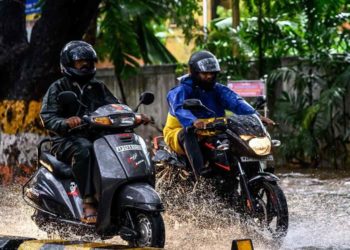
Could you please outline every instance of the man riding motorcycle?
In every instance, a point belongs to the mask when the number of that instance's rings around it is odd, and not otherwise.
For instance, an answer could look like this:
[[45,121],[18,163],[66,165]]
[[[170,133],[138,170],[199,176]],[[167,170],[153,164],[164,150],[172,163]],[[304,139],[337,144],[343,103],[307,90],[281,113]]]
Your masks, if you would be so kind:
[[[92,146],[91,142],[94,138],[77,130],[69,131],[82,123],[81,117],[85,114],[91,112],[104,105],[111,104],[120,103],[106,87],[103,83],[93,79],[96,72],[95,63],[98,59],[95,51],[91,45],[83,41],[71,41],[65,45],[60,54],[60,66],[63,77],[52,83],[43,99],[40,115],[45,128],[49,130],[52,137],[52,151],[60,161],[71,163],[72,167],[72,171],[83,200],[83,206],[84,216],[80,219],[84,222],[90,224],[96,223],[97,214],[94,188],[92,184],[92,167],[93,161]],[[76,94],[78,98],[77,102],[65,104],[60,103],[58,99],[59,94],[64,91],[72,91]],[[148,117],[142,116],[146,122]]]
[[[215,81],[218,74],[221,70],[217,59],[212,53],[203,50],[193,53],[188,62],[190,73],[180,78],[180,84],[170,90],[167,96],[169,111],[165,127],[163,131],[165,141],[168,146],[177,153],[182,155],[186,154],[196,179],[201,175],[205,175],[208,171],[204,166],[203,158],[195,131],[191,127],[199,129],[203,129],[205,125],[214,115],[210,112],[206,110],[190,111],[183,108],[183,104],[184,100],[193,98],[198,99],[207,107],[214,112],[216,117],[224,117],[226,109],[231,111],[239,115],[247,115],[257,113],[257,111],[238,95],[227,87]],[[260,116],[261,120],[269,125],[275,123],[267,117]]]

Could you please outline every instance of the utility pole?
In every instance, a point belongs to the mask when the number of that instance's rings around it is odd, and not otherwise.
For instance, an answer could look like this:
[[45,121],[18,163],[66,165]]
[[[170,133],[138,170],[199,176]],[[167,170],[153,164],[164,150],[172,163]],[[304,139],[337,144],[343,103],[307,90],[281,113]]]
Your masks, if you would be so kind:
[[207,39],[208,25],[208,0],[203,0],[203,27],[204,37],[204,41],[208,40]]
[[263,4],[262,0],[259,0],[258,3],[258,52],[259,70],[259,77],[262,77],[264,73],[264,56],[263,39],[263,29],[262,25],[263,13]]

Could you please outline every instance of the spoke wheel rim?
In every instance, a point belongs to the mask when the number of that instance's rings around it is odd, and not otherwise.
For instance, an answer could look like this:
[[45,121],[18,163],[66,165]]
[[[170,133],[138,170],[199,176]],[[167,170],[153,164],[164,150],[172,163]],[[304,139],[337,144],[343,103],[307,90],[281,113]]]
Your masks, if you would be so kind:
[[275,235],[278,231],[278,214],[276,213],[275,206],[272,195],[266,188],[261,188],[258,192],[257,202],[262,209],[261,213],[258,214],[257,219],[259,223],[258,225],[259,225],[265,228],[273,235]]

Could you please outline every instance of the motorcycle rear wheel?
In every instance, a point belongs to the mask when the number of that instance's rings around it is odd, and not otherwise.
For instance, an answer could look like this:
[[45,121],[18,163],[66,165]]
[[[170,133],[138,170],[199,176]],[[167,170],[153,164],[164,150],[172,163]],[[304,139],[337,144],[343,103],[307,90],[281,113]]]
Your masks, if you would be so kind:
[[165,228],[163,219],[160,213],[140,211],[135,211],[132,213],[133,223],[134,221],[135,230],[139,233],[138,238],[128,242],[130,246],[139,247],[154,247],[163,248],[165,243]]
[[253,219],[260,226],[267,229],[271,234],[273,238],[280,238],[286,236],[288,228],[289,220],[289,216],[287,202],[284,194],[282,190],[277,183],[272,183],[264,181],[255,186],[253,193],[254,198],[256,203],[256,212]]

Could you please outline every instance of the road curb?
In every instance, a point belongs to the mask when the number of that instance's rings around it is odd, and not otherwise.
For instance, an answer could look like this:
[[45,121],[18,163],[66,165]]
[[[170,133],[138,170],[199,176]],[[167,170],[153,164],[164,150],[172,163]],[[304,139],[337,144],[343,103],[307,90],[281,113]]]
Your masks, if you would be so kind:
[[38,250],[36,249],[45,250],[53,250],[51,249],[60,250],[77,250],[96,249],[100,250],[105,249],[121,249],[119,250],[126,249],[135,249],[154,250],[159,248],[137,248],[124,245],[117,245],[105,243],[89,242],[76,241],[54,240],[30,240],[24,242],[19,246],[18,250]]
[[11,250],[18,249],[19,246],[24,242],[29,240],[33,240],[34,238],[23,237],[15,236],[10,236],[0,235],[0,249],[3,250]]

